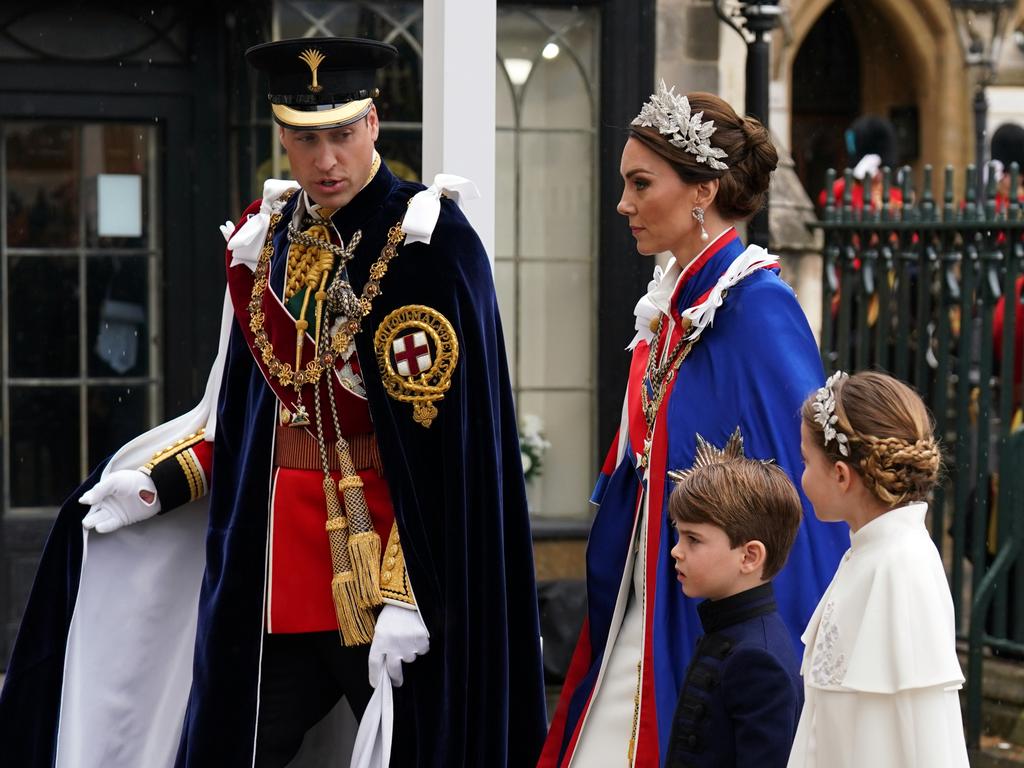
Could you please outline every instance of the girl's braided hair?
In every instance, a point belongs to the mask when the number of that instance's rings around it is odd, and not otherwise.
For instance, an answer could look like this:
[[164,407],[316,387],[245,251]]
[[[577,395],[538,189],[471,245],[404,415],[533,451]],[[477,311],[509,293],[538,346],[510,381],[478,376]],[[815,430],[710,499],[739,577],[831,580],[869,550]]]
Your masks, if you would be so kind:
[[835,382],[833,389],[835,400],[835,429],[847,436],[849,456],[840,455],[839,440],[824,441],[824,428],[815,418],[813,393],[804,403],[802,414],[804,424],[820,440],[827,457],[833,462],[844,461],[856,470],[868,489],[885,505],[894,506],[926,499],[938,481],[942,462],[940,447],[934,436],[934,426],[928,409],[914,390],[895,378],[876,372],[861,372]]

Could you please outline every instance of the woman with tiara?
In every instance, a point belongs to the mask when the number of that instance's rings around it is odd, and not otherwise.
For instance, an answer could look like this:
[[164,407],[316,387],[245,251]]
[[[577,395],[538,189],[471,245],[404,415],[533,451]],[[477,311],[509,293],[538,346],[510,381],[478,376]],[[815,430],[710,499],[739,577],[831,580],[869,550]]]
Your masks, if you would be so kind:
[[[766,129],[754,118],[740,118],[726,102],[710,93],[677,94],[662,83],[631,125],[619,167],[625,185],[617,211],[627,218],[640,255],[673,254],[666,270],[656,269],[648,291],[636,305],[636,330],[621,422],[591,501],[598,506],[587,551],[588,612],[539,765],[544,766],[662,766],[680,687],[701,629],[695,602],[681,594],[670,554],[676,538],[666,513],[671,484],[667,471],[693,465],[698,436],[719,447],[739,428],[747,456],[776,461],[794,481],[801,474],[799,409],[805,397],[823,384],[822,364],[810,328],[791,288],[778,277],[779,262],[760,247],[743,245],[735,226],[763,208],[777,154]],[[800,635],[849,541],[845,530],[817,522],[803,497],[805,516],[787,565],[775,579],[777,605],[798,650]],[[700,716],[695,716],[690,737],[696,752],[700,747]],[[717,685],[712,673],[703,685]]]

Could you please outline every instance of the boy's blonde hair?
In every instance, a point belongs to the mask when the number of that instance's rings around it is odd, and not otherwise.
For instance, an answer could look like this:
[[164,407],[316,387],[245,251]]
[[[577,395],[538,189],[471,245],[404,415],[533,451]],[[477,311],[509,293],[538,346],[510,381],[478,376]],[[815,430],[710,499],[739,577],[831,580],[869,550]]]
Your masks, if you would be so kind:
[[834,400],[835,430],[846,436],[849,455],[840,454],[839,441],[834,439],[825,444],[823,426],[815,417],[815,393],[808,397],[802,408],[803,423],[818,440],[829,460],[846,462],[857,472],[873,495],[886,505],[893,506],[926,499],[938,480],[941,466],[941,454],[930,413],[918,394],[902,381],[881,373],[868,371],[840,379],[832,385]]
[[802,518],[801,502],[793,484],[783,470],[776,465],[740,456],[704,466],[698,466],[687,472],[678,483],[670,496],[669,513],[673,521],[680,523],[707,523],[724,530],[733,549],[753,540],[761,541],[767,550],[762,579],[773,579],[785,563],[798,531]]

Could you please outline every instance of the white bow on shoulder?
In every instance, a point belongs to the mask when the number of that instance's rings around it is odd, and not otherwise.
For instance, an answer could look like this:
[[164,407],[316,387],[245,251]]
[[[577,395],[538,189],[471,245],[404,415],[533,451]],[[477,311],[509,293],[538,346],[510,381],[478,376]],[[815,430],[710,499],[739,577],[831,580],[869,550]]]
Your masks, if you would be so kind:
[[228,240],[227,249],[233,252],[230,267],[242,264],[254,272],[269,226],[271,214],[280,210],[284,204],[281,198],[288,190],[299,187],[296,181],[288,180],[268,179],[265,184],[260,211],[247,219],[233,236],[230,235],[234,227],[227,222],[219,228]]
[[463,200],[475,199],[481,196],[474,182],[460,176],[442,173],[436,175],[431,185],[413,196],[403,221],[402,230],[406,237],[406,243],[420,242],[429,244],[439,216],[440,208],[440,198],[443,194],[453,199],[461,208]]

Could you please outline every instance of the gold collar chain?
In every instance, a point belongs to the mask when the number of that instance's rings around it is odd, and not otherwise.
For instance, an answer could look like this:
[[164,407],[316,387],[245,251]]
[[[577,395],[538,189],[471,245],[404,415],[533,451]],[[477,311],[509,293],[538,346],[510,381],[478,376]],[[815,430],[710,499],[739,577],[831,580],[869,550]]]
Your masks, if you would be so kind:
[[[647,427],[651,428],[666,385],[688,354],[696,339],[688,339],[689,323],[684,317],[682,321],[682,334],[680,338],[667,354],[667,358],[659,365],[659,358],[668,342],[669,331],[665,333],[664,346],[661,342],[661,333],[665,316],[662,315],[655,330],[655,335],[649,347],[648,358],[644,379],[641,389],[641,399]],[[648,395],[647,382],[649,382],[654,397]]]
[[[387,241],[375,263],[370,267],[369,278],[358,301],[359,313],[357,317],[349,317],[332,337],[330,346],[317,357],[305,364],[304,369],[299,370],[276,357],[273,346],[265,327],[265,317],[262,307],[262,296],[268,288],[270,260],[273,254],[273,237],[283,216],[280,211],[272,214],[266,238],[256,267],[250,301],[247,308],[250,316],[250,329],[254,335],[254,342],[271,376],[279,381],[282,386],[293,386],[297,392],[303,385],[317,383],[325,371],[333,367],[336,357],[344,353],[354,337],[361,329],[363,318],[371,312],[373,299],[381,293],[380,282],[388,271],[389,263],[398,253],[398,247],[404,238],[401,219],[389,229]],[[286,203],[293,191],[284,198]]]
[[[685,326],[681,337],[669,352],[666,360],[660,365],[656,364],[663,347],[659,342],[662,324],[660,320],[650,347],[648,363],[644,378],[640,381],[640,390],[641,407],[647,428],[644,440],[643,451],[640,457],[639,466],[645,469],[649,464],[656,419],[669,384],[698,339],[688,339]],[[648,382],[653,393],[648,395]],[[666,332],[665,346],[668,342],[668,336]]]

